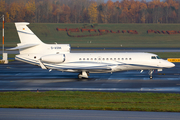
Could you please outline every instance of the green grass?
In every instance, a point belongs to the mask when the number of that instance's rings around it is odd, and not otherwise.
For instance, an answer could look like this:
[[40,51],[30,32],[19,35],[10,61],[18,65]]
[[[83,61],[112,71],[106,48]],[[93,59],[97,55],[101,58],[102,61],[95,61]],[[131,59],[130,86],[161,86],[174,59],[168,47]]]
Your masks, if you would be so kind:
[[[179,31],[180,29],[180,24],[99,24],[93,29],[104,29],[116,31],[119,30],[137,30],[139,34],[132,34],[124,33],[126,34],[121,33],[119,34],[113,33],[109,33],[105,35],[98,36],[84,37],[69,37],[66,32],[60,31],[56,31],[56,27],[63,28],[78,28],[83,27],[83,24],[72,24],[42,23],[31,23],[29,26],[32,30],[43,42],[48,43],[52,43],[56,42],[60,44],[71,44],[72,47],[122,47],[135,47],[141,47],[146,48],[150,47],[155,48],[161,48],[165,47],[170,48],[179,48],[180,46],[180,34],[173,35],[163,34],[158,34],[150,33],[152,34],[147,34],[147,30],[149,29],[158,30],[175,30]],[[5,46],[16,46],[17,43],[19,43],[19,39],[17,33],[17,32],[13,23],[6,23],[5,26]],[[82,33],[75,33],[75,32],[71,34],[74,35],[89,34],[91,33],[86,32]],[[94,31],[92,34],[95,34]],[[0,32],[1,34],[1,29]]]
[[156,53],[159,57],[164,58],[180,58],[180,52],[155,52],[155,55]]
[[180,100],[180,94],[162,93],[131,93],[109,92],[91,92],[69,91],[58,91],[38,92],[40,93],[34,92],[27,91],[23,92],[0,92],[0,107],[3,108],[31,108],[52,109],[70,109],[91,110],[111,110],[132,111],[149,111],[176,112],[180,112],[180,108],[179,107],[180,103],[179,98]]

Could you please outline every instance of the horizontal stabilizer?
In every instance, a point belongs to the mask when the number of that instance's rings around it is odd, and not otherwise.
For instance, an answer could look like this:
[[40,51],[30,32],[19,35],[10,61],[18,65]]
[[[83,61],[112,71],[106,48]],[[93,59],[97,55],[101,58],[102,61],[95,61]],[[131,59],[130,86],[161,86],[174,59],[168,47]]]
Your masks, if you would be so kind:
[[39,44],[25,44],[23,45],[22,45],[12,48],[6,50],[13,50],[24,49],[32,47],[37,45]]

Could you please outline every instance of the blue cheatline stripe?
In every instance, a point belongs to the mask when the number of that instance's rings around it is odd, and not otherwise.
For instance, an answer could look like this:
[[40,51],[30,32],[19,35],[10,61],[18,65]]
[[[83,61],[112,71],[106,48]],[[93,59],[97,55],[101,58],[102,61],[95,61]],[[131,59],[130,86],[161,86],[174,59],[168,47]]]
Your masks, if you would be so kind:
[[34,62],[30,59],[29,60],[23,59],[19,57],[15,57],[15,59],[19,60],[18,59],[21,61],[26,62],[33,64],[38,64],[40,63]]
[[19,31],[18,29],[17,33],[18,32],[31,35],[36,35],[32,33],[23,32],[25,31]]

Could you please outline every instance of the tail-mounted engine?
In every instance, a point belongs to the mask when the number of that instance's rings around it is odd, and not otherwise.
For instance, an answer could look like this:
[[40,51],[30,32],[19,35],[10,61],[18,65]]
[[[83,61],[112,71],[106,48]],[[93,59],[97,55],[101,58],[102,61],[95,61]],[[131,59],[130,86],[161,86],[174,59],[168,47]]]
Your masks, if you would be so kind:
[[45,63],[51,63],[55,64],[62,63],[65,61],[65,54],[51,54],[53,55],[49,55],[43,56],[41,57],[40,60]]

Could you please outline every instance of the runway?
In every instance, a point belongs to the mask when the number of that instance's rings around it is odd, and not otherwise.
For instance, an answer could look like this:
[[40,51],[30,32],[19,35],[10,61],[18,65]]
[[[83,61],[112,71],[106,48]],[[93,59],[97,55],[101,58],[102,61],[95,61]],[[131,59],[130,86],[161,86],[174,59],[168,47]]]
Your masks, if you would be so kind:
[[125,111],[109,111],[89,110],[69,110],[49,109],[22,109],[0,108],[0,120],[60,120],[58,119],[65,120],[179,120],[180,116],[180,114],[175,112],[145,112]]
[[78,79],[77,73],[70,73],[57,71],[53,71],[49,72],[48,70],[42,70],[40,67],[24,63],[18,61],[14,61],[7,64],[0,64],[0,91],[10,91],[29,90],[33,91],[34,90],[46,91],[51,90],[68,90],[99,91],[106,91],[115,92],[119,91],[124,92],[167,92],[180,92],[180,63],[175,63],[175,68],[165,69],[161,72],[154,71],[153,75],[153,79],[151,81],[149,78],[148,71],[145,71],[141,74],[140,71],[128,71],[113,73],[94,74],[90,74],[90,79]]

